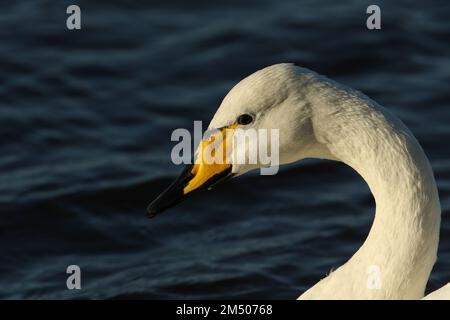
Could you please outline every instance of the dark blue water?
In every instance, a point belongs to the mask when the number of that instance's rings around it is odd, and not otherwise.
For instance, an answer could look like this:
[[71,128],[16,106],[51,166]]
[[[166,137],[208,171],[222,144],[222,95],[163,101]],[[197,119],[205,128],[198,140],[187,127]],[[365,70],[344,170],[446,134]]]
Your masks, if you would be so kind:
[[[374,203],[367,187],[360,177],[344,165],[332,162],[310,161],[290,166],[273,177],[248,175],[196,196],[153,220],[145,218],[145,206],[182,170],[170,161],[171,131],[180,127],[193,128],[193,120],[209,121],[226,92],[243,77],[265,66],[280,62],[295,62],[362,91],[397,114],[411,129],[421,143],[433,166],[439,189],[443,211],[439,259],[432,273],[427,290],[433,290],[450,281],[450,3],[446,1],[377,1],[382,10],[382,31],[368,31],[365,27],[367,1],[191,1],[64,1],[1,1],[0,8],[0,298],[294,298],[329,272],[346,261],[363,242],[373,219]],[[80,5],[82,12],[82,31],[66,30],[66,6],[73,3]],[[67,291],[65,268],[75,263],[82,268],[82,290]]]

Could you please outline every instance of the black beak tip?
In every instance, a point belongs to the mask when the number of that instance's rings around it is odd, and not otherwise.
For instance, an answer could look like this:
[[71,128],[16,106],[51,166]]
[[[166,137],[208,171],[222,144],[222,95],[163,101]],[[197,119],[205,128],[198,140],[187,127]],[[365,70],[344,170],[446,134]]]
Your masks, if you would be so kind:
[[151,203],[147,208],[147,217],[151,219],[155,217],[158,213],[158,211],[153,208]]
[[146,211],[148,219],[149,218],[153,218],[160,213],[164,211],[164,209],[161,205],[160,201],[157,201],[160,199],[155,199],[154,201],[149,204]]
[[[152,218],[177,204],[187,197],[183,190],[188,182],[192,177],[191,169],[193,165],[188,165],[185,169],[177,180],[176,180],[164,191],[154,200],[151,202],[147,208],[147,217]],[[234,176],[231,173],[231,167],[214,176],[203,186],[207,188],[212,187],[229,177]]]
[[160,214],[178,203],[183,199],[183,195],[181,191],[175,188],[175,189],[171,186],[148,205],[147,210],[147,218],[153,218],[157,215]]

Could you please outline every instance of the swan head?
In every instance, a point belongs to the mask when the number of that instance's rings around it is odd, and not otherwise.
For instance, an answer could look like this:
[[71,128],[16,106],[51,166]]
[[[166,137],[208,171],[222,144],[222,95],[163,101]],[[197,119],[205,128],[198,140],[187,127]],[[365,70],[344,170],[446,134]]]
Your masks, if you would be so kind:
[[[314,133],[311,117],[311,104],[308,100],[306,87],[312,78],[318,75],[313,72],[288,63],[273,65],[260,70],[247,77],[234,86],[226,96],[215,114],[208,127],[209,135],[201,141],[195,156],[195,163],[188,165],[179,177],[149,205],[148,212],[151,217],[176,204],[195,191],[210,187],[230,177],[248,172],[250,170],[292,162],[316,155],[320,151]],[[276,163],[269,163],[262,161],[261,157],[250,159],[252,144],[235,138],[238,133],[244,137],[255,137],[261,140],[252,145],[259,147],[259,142],[266,143],[267,152],[277,155]],[[223,153],[212,152],[215,160],[204,161],[204,157],[206,149],[223,150]],[[215,147],[211,148],[214,143]]]

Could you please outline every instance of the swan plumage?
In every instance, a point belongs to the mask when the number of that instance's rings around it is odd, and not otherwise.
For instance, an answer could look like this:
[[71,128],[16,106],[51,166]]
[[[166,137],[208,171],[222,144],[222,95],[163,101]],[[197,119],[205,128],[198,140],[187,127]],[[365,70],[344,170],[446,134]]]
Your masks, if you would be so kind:
[[[418,299],[423,298],[429,276],[437,257],[441,212],[437,189],[431,166],[422,148],[409,129],[396,117],[387,110],[360,92],[340,84],[307,69],[290,64],[277,64],[258,71],[239,82],[226,96],[210,123],[209,129],[229,127],[240,114],[250,114],[255,118],[252,124],[244,126],[244,130],[251,128],[279,128],[280,164],[290,163],[307,158],[329,159],[345,163],[358,172],[367,183],[375,199],[376,209],[373,225],[365,241],[358,251],[344,264],[301,295],[298,299]],[[180,179],[150,205],[149,212],[155,214],[171,205],[168,199],[175,192],[182,195],[182,189],[176,187],[177,183],[184,183],[185,179]],[[230,169],[233,174],[242,174],[259,166],[231,162]],[[450,298],[450,290],[448,285],[429,297]],[[373,272],[378,272],[375,286],[371,284]],[[198,168],[188,172],[191,176],[197,174]]]
[[423,300],[449,300],[450,298],[450,283],[447,284],[441,288],[436,290],[437,291],[432,292],[423,298]]

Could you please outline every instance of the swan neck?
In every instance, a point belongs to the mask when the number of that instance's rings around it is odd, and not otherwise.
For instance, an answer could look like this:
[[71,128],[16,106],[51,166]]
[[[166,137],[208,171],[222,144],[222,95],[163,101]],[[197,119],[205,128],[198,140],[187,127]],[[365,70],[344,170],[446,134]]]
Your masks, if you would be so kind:
[[313,117],[314,128],[317,140],[326,146],[332,157],[347,164],[359,173],[367,183],[375,199],[376,209],[374,221],[367,239],[362,246],[334,277],[347,272],[352,281],[360,281],[361,286],[366,286],[367,270],[375,265],[382,272],[384,288],[379,292],[370,292],[366,295],[374,294],[384,298],[418,298],[423,297],[426,283],[436,258],[439,234],[440,216],[440,207],[436,185],[430,164],[418,142],[402,122],[370,99],[357,93],[340,96],[338,88],[332,88],[332,93],[328,87],[321,101],[313,102],[318,106]]

